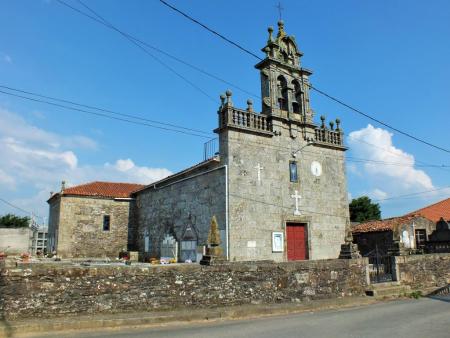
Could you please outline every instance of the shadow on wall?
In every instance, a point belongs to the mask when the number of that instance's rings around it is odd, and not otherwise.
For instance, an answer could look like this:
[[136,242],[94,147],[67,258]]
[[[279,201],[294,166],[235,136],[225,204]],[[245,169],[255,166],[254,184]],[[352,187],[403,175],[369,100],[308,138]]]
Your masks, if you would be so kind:
[[12,327],[6,317],[6,285],[5,270],[4,266],[5,262],[0,261],[0,337],[2,334],[6,337],[13,337]]

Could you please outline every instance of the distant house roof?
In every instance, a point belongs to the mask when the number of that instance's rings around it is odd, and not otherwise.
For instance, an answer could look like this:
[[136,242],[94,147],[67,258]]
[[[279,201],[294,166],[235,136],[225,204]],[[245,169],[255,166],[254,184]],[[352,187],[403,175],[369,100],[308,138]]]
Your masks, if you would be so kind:
[[57,194],[52,195],[50,199],[58,194],[65,195],[87,196],[109,198],[129,198],[132,192],[133,192],[144,187],[144,185],[138,184],[128,183],[106,182],[96,181],[64,189],[63,191]]
[[437,222],[439,221],[441,217],[445,219],[443,220],[449,221],[450,219],[450,198],[446,199],[431,205],[415,211],[414,211],[409,214],[418,214],[433,221],[433,222]]
[[392,230],[396,227],[408,223],[414,219],[421,217],[421,215],[413,214],[403,216],[399,217],[387,218],[389,219],[371,221],[354,225],[352,227],[352,233],[356,233],[379,232]]

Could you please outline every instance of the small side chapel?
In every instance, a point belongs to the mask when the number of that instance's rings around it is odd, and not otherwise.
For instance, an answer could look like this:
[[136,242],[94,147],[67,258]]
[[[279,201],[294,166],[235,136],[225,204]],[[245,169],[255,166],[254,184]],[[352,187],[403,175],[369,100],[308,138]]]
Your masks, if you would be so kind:
[[207,240],[211,217],[216,216],[221,236],[221,244],[225,258],[231,261],[264,260],[278,261],[337,258],[349,232],[349,219],[343,135],[339,119],[325,123],[325,117],[321,115],[319,125],[314,120],[315,112],[311,107],[309,94],[310,88],[309,78],[313,72],[301,66],[301,53],[294,37],[287,35],[284,29],[284,24],[280,19],[276,36],[270,26],[267,43],[262,50],[266,57],[254,67],[260,71],[261,85],[262,109],[260,113],[254,111],[252,101],[248,100],[246,109],[234,107],[231,90],[221,96],[221,104],[218,111],[218,126],[215,131],[218,135],[219,153],[201,163],[141,189],[133,194],[138,231],[134,239],[134,244],[145,257],[160,257],[167,249],[168,238],[176,249],[179,260],[197,261]]

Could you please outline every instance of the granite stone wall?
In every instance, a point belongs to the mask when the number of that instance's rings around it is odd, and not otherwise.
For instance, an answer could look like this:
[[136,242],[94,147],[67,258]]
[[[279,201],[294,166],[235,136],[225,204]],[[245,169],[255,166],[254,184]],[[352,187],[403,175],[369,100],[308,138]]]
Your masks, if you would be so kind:
[[[281,133],[276,136],[266,136],[253,133],[231,130],[223,131],[220,135],[220,149],[221,161],[229,165],[230,259],[238,261],[245,260],[268,259],[278,261],[287,261],[286,222],[302,223],[306,225],[308,255],[309,259],[330,259],[339,257],[340,247],[344,242],[345,231],[349,223],[349,215],[344,155],[342,150],[313,145],[306,146],[306,142],[298,131],[295,138],[291,137],[291,131],[286,123],[280,123],[277,127]],[[284,232],[285,252],[272,252],[272,232]],[[297,162],[298,172],[298,181],[290,182],[289,167],[291,161]],[[311,166],[313,161],[321,162],[322,173],[319,177],[312,174]],[[295,200],[292,196],[297,191],[301,197],[299,204],[300,215],[295,214],[296,207]],[[263,167],[258,180],[258,165]],[[291,154],[297,151],[296,158]]]
[[402,284],[408,285],[416,289],[439,288],[450,284],[450,253],[443,253],[441,254],[429,254],[421,255],[399,256],[395,257],[395,261],[397,274],[397,280],[401,281]]
[[167,310],[194,307],[210,308],[233,305],[267,303],[301,302],[307,300],[363,295],[366,285],[366,258],[357,260],[330,260],[275,263],[268,262],[232,263],[214,266],[203,266],[190,264],[162,266],[153,266],[141,264],[129,266],[67,266],[60,264],[34,264],[20,268],[0,270],[0,311],[7,319],[40,317],[44,318],[68,315]]
[[[49,229],[49,236],[54,238],[54,245],[59,255],[65,258],[70,257],[109,257],[116,258],[121,250],[127,249],[128,243],[128,228],[130,213],[130,201],[101,198],[95,198],[71,196],[64,196],[52,202],[50,206],[50,219],[52,220]],[[109,231],[103,231],[103,215],[110,215],[110,227]],[[58,213],[56,216],[54,212]]]
[[[166,236],[171,236],[176,240],[180,259],[180,242],[188,238],[196,240],[199,247],[206,245],[211,220],[212,216],[216,216],[220,230],[224,233],[226,226],[226,190],[225,167],[218,167],[216,160],[209,164],[207,164],[200,170],[191,172],[185,177],[181,176],[159,183],[154,187],[150,187],[136,194],[136,218],[138,226],[138,233],[135,241],[143,259],[147,260],[150,257],[160,257],[161,251],[161,244]],[[221,245],[226,253],[225,237]],[[146,247],[145,241],[149,242]]]

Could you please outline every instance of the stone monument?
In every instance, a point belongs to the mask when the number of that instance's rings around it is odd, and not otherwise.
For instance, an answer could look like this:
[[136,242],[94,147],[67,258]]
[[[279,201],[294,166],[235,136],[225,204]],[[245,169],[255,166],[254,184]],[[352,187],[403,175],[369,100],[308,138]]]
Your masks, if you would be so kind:
[[361,258],[361,255],[358,249],[357,243],[353,243],[353,237],[351,229],[351,227],[347,223],[346,230],[346,235],[344,240],[344,244],[341,245],[341,250],[339,255],[339,259],[352,259]]
[[220,233],[217,221],[215,214],[211,220],[209,233],[208,234],[207,246],[205,256],[204,254],[200,263],[202,265],[210,265],[218,261],[224,261],[223,250],[221,246],[220,247],[221,242]]

